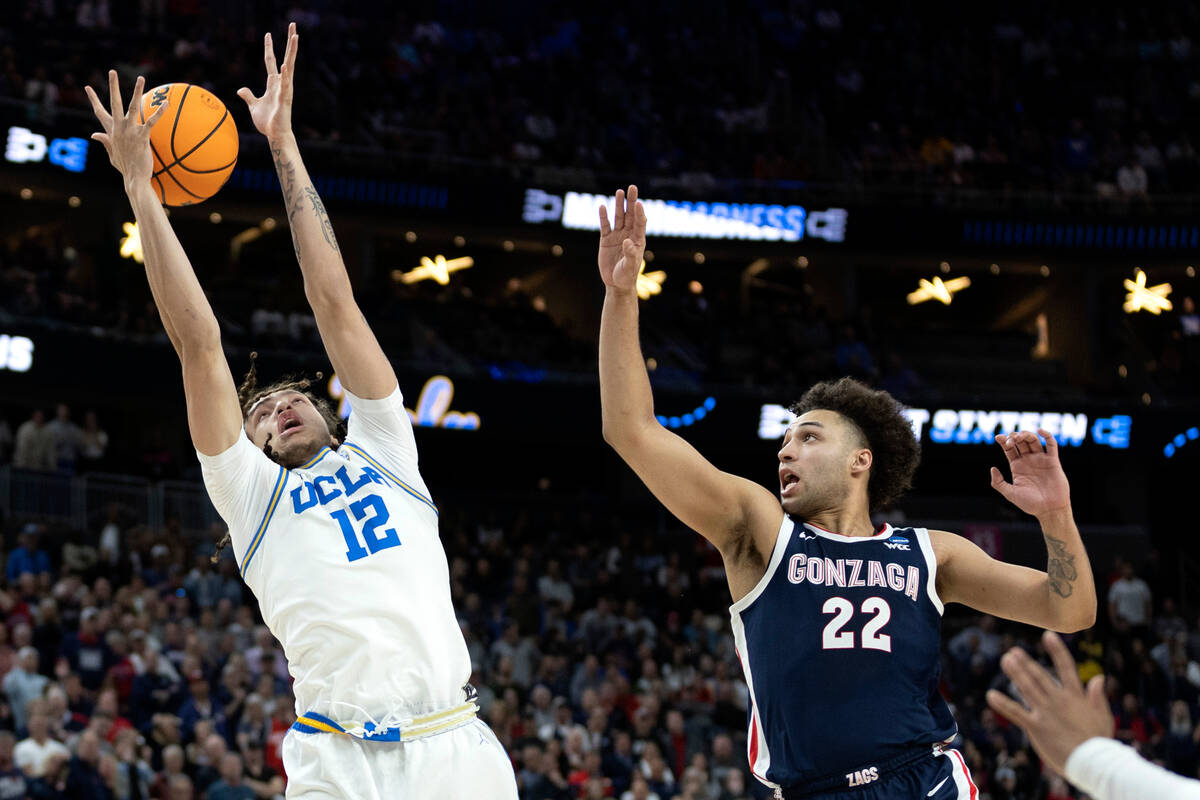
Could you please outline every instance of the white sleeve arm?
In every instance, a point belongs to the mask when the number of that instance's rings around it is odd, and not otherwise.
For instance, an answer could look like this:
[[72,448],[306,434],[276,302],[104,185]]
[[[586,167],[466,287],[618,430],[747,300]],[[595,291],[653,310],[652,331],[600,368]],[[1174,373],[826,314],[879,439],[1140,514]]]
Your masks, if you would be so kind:
[[362,399],[346,390],[346,397],[351,407],[344,446],[427,498],[429,493],[419,472],[417,449],[412,423],[404,404],[402,393],[398,386],[390,396],[379,399]]
[[228,526],[237,563],[244,569],[247,561],[274,513],[285,488],[288,474],[287,470],[272,461],[248,439],[243,430],[233,445],[218,455],[210,456],[197,452],[206,489],[214,506]]
[[1200,781],[1189,779],[1170,772],[1145,760],[1131,748],[1112,739],[1096,737],[1086,741],[1072,752],[1066,763],[1066,778],[1073,784],[1097,800],[1142,800],[1149,797],[1158,800],[1200,800]]

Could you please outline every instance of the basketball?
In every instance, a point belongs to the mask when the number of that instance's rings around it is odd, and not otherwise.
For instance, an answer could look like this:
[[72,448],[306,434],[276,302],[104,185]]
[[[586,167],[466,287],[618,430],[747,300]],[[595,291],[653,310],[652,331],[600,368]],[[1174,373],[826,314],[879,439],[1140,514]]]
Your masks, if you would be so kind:
[[213,196],[226,182],[236,164],[239,144],[236,126],[224,103],[205,88],[185,83],[169,83],[157,87],[143,94],[141,113],[143,122],[164,102],[169,103],[167,111],[151,131],[150,142],[154,159],[154,170],[151,182],[162,203],[168,206],[184,206],[197,204]]

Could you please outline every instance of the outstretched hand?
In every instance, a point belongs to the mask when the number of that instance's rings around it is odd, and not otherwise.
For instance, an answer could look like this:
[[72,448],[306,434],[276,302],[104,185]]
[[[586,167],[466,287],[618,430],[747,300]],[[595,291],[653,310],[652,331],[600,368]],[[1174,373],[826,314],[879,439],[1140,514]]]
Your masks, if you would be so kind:
[[291,110],[293,95],[293,77],[299,37],[294,22],[289,24],[287,41],[282,70],[277,67],[271,34],[267,33],[264,38],[264,60],[267,78],[266,86],[261,97],[256,97],[250,89],[245,87],[238,90],[237,95],[246,102],[256,129],[267,137],[269,141],[274,141],[291,133]]
[[[996,435],[995,440],[1003,449],[1012,474],[1012,483],[1005,481],[1000,470],[995,467],[991,467],[991,485],[1010,502],[1025,512],[1037,517],[1055,513],[1070,512],[1070,497],[1069,484],[1059,460],[1057,441],[1051,433],[1039,428],[1038,434],[1023,431],[1008,435]],[[1039,440],[1039,436],[1045,440],[1045,447]]]
[[990,707],[1024,729],[1038,754],[1060,774],[1065,774],[1065,765],[1074,749],[1089,739],[1097,737],[1111,737],[1114,729],[1113,717],[1104,692],[1104,675],[1094,676],[1085,689],[1079,677],[1074,659],[1061,639],[1054,633],[1048,631],[1043,634],[1043,644],[1052,659],[1058,679],[1018,648],[1012,649],[1001,658],[1001,666],[1025,701],[1025,706],[995,689],[987,691],[986,699]]
[[601,236],[599,246],[598,261],[601,277],[606,286],[625,292],[635,291],[637,278],[642,266],[646,245],[646,217],[643,205],[637,199],[638,191],[636,185],[629,185],[628,191],[620,190],[616,192],[613,220],[610,226],[606,205],[599,208]]
[[153,172],[153,158],[149,142],[150,131],[166,111],[168,103],[164,100],[145,123],[139,121],[145,80],[141,75],[137,78],[128,108],[124,110],[116,70],[109,70],[110,108],[106,109],[91,86],[85,86],[85,92],[104,131],[92,134],[91,138],[101,143],[105,149],[114,167],[123,175],[127,189],[142,184],[149,185]]

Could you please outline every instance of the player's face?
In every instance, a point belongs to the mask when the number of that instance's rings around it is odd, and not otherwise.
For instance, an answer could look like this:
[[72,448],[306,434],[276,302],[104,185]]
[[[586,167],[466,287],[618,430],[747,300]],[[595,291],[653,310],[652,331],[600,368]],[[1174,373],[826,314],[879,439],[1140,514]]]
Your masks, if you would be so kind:
[[778,453],[781,503],[787,513],[803,519],[821,511],[837,508],[849,495],[851,484],[851,467],[858,444],[853,427],[836,412],[824,410],[813,410],[802,415],[788,428]]
[[330,445],[332,441],[324,418],[308,398],[300,392],[287,390],[270,395],[255,406],[245,423],[247,435],[257,447],[262,448],[268,441],[277,461],[288,467],[298,466],[311,459],[322,447]]

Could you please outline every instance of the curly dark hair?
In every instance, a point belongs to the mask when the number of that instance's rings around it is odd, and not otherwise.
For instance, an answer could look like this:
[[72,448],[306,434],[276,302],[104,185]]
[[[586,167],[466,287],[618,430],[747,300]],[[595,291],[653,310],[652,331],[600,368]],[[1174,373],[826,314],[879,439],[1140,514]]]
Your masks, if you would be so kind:
[[[324,419],[331,435],[340,440],[341,421],[328,402],[311,391],[312,384],[323,379],[323,373],[317,371],[312,379],[301,376],[289,376],[263,387],[258,387],[256,363],[258,356],[257,352],[250,352],[250,367],[242,383],[238,388],[238,396],[244,420],[257,402],[263,398],[280,391],[296,391],[306,396]],[[267,455],[271,455],[268,442],[266,447]]]
[[820,382],[808,389],[790,409],[796,416],[817,409],[835,412],[851,423],[861,435],[863,445],[873,453],[873,461],[868,480],[869,509],[873,512],[887,507],[909,489],[920,458],[920,446],[909,421],[903,413],[901,404],[887,392],[873,389],[852,378],[845,377],[835,381]]

